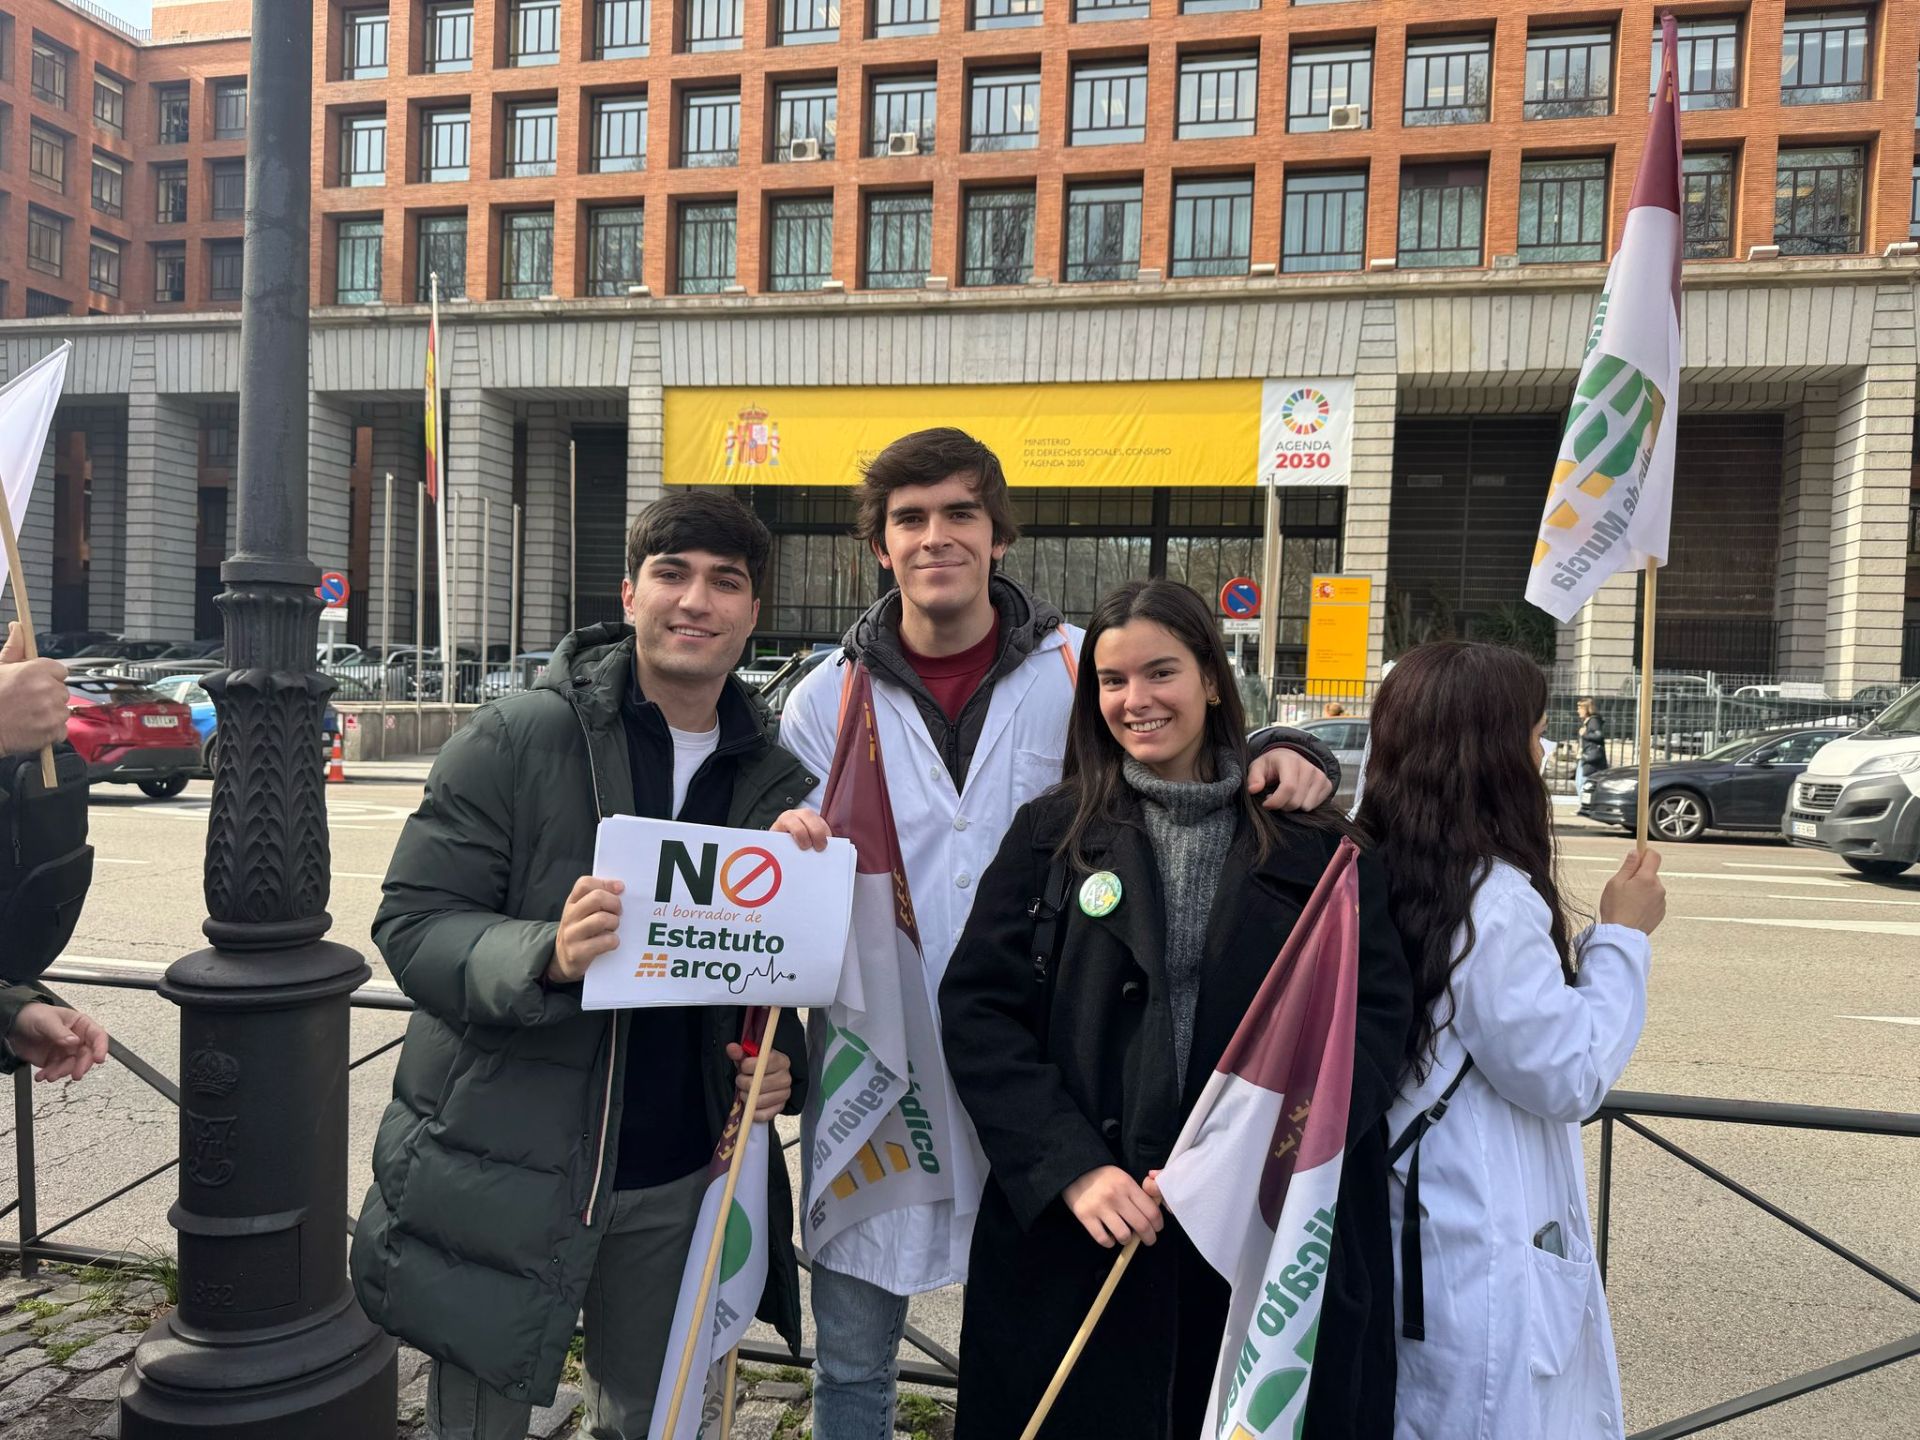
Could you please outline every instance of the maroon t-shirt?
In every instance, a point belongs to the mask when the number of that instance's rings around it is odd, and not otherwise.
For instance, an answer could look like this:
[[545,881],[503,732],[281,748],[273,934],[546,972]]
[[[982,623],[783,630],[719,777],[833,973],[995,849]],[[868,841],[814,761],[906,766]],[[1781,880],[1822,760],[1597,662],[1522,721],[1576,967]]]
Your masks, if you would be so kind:
[[933,657],[920,655],[900,639],[900,651],[949,720],[956,720],[964,706],[987,676],[998,656],[1001,638],[997,624],[975,645],[952,655]]

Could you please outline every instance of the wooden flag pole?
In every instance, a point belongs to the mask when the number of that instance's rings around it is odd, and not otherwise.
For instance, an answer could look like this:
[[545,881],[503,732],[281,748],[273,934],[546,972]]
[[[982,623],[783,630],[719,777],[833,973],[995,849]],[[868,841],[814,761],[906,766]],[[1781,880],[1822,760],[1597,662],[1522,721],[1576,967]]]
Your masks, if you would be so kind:
[[[15,603],[16,615],[22,631],[26,660],[39,658],[27,584],[23,572],[14,525],[4,487],[0,483],[0,536],[4,536],[4,550]],[[40,749],[40,770],[44,787],[50,791],[58,788],[57,772],[51,744]]]
[[1121,1251],[1019,1440],[1034,1440],[1111,1299],[1112,1295],[1141,1242],[1136,1235]]
[[1636,851],[1643,854],[1648,847],[1650,810],[1650,767],[1656,616],[1657,565],[1650,559],[1644,571],[1644,587],[1640,681],[1636,739],[1638,762]]
[[712,1236],[686,1334],[675,1385],[669,1402],[663,1434],[671,1438],[675,1433],[712,1284],[721,1257],[733,1199],[746,1154],[749,1135],[765,1075],[766,1058],[771,1055],[780,1006],[770,1006],[758,1051],[762,1063],[755,1068],[743,1109],[741,1129],[735,1143]]
[[724,1370],[724,1388],[722,1406],[719,1422],[718,1440],[731,1440],[735,1403],[735,1393],[737,1384],[738,1346],[734,1346],[727,1354]]

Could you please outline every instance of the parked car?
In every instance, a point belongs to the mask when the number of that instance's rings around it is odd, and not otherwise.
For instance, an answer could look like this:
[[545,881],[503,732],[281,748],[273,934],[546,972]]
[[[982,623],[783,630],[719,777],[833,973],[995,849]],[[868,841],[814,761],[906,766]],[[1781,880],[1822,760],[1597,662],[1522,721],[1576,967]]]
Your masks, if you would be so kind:
[[[1650,768],[1650,833],[1665,841],[1692,841],[1710,830],[1777,831],[1794,783],[1817,752],[1850,732],[1842,726],[1775,730],[1730,741],[1697,758],[1654,763]],[[1579,795],[1579,815],[1631,831],[1637,827],[1637,769],[1616,767],[1589,779]]]
[[812,650],[794,655],[781,665],[756,687],[748,682],[771,716],[777,721],[792,693],[802,679],[840,650],[839,644],[816,644]]
[[[217,715],[212,699],[201,683],[205,676],[190,673],[169,677],[156,682],[150,687],[152,692],[188,709],[199,746],[200,758],[196,773],[210,778],[213,772],[217,750]],[[320,740],[320,756],[323,761],[330,756],[330,737],[338,732],[339,716],[330,702],[323,712]]]
[[100,630],[71,630],[67,631],[41,631],[36,634],[37,650],[42,657],[66,660],[76,656],[82,649],[94,644],[115,639],[112,633]]
[[135,783],[148,796],[162,800],[179,794],[202,766],[202,752],[190,707],[133,681],[118,677],[81,675],[69,678],[69,740],[87,763],[89,783]]
[[205,637],[190,641],[177,642],[153,658],[159,662],[178,661],[197,662],[211,660],[221,662],[224,658],[224,637]]
[[65,662],[70,673],[103,672],[115,671],[126,664],[151,661],[178,642],[161,639],[134,639],[120,638],[93,643],[82,648]]
[[1782,835],[1795,845],[1822,848],[1837,856],[1856,872],[1877,879],[1893,879],[1920,860],[1920,685],[1891,702],[1866,725],[1820,752],[1797,782],[1779,823]]
[[1370,721],[1363,717],[1341,717],[1307,721],[1294,726],[1312,736],[1331,751],[1341,767],[1341,778],[1333,802],[1344,812],[1352,808],[1370,731]]
[[317,663],[322,667],[355,665],[363,662],[364,652],[360,646],[347,643],[326,644],[321,642],[317,647]]
[[505,664],[490,666],[480,685],[480,698],[484,702],[531,687],[545,674],[552,655],[552,650],[524,651]]

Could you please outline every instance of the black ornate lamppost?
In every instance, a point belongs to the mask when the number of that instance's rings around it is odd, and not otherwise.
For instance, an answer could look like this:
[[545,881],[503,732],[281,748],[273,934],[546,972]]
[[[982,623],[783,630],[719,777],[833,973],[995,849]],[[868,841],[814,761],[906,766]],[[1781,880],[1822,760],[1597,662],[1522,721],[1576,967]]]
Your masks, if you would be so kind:
[[307,557],[310,165],[314,7],[310,0],[253,0],[238,463],[238,552],[222,566],[227,672],[208,678],[222,736],[205,859],[208,947],[171,966],[161,992],[181,1008],[180,1196],[169,1217],[177,1232],[181,1303],[141,1341],[120,1391],[125,1440],[393,1440],[396,1408],[395,1345],[362,1314],[347,1284],[345,1256],[349,995],[371,973],[359,952],[327,940],[330,851],[318,734],[330,681],[315,672],[319,571]]

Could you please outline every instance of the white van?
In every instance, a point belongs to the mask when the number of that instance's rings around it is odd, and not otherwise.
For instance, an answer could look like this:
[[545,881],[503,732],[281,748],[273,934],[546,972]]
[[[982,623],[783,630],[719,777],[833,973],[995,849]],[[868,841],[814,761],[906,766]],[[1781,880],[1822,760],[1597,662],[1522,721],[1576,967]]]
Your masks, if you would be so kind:
[[1782,821],[1782,836],[1796,844],[1829,849],[1859,873],[1880,878],[1896,877],[1920,859],[1920,685],[1900,696],[1861,731],[1831,742],[1816,753],[1794,785]]

